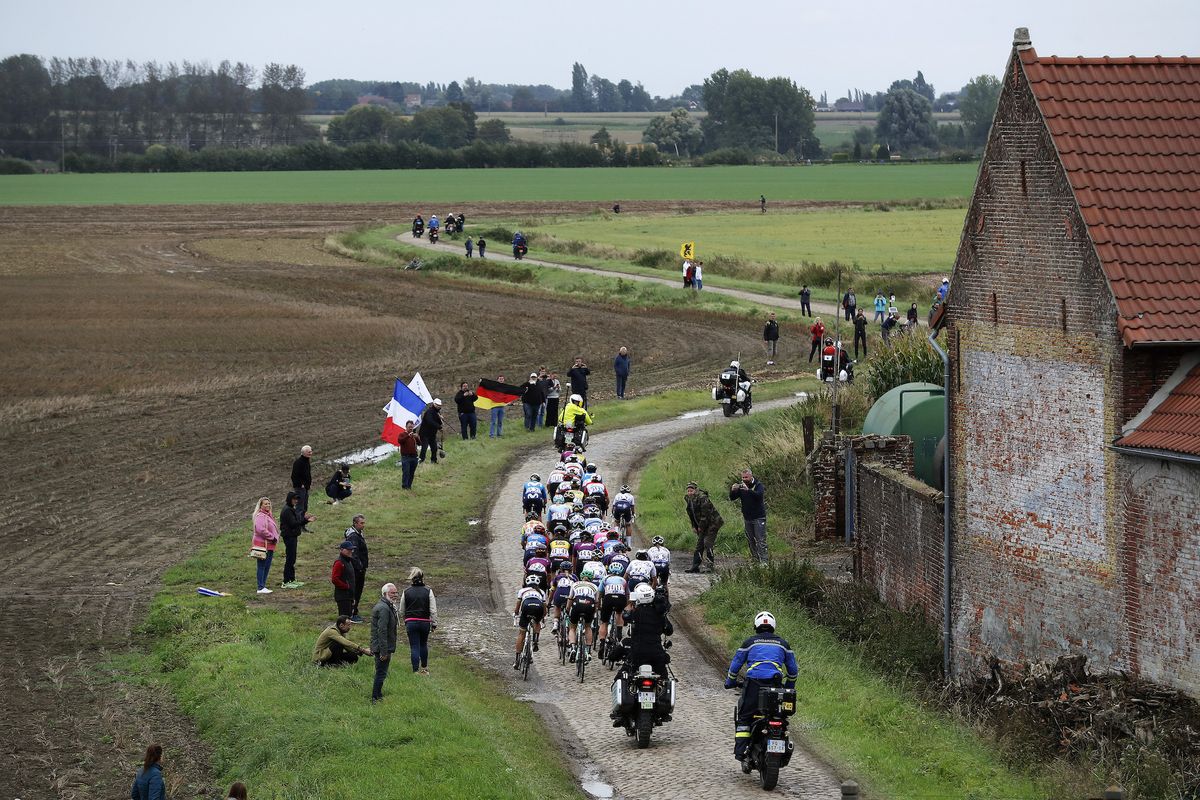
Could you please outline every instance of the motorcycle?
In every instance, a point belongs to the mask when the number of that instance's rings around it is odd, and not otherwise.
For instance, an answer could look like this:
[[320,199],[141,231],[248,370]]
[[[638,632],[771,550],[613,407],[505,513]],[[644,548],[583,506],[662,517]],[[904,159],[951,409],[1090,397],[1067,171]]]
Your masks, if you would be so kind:
[[[668,665],[666,676],[655,673],[649,663],[635,667],[628,661],[624,661],[614,677],[612,688],[612,709],[610,715],[614,727],[623,727],[628,736],[636,737],[637,748],[642,749],[648,748],[653,728],[671,721],[675,703],[675,678]],[[627,651],[631,640],[625,639],[621,646]],[[663,646],[669,648],[671,643],[668,639]]]
[[[853,383],[854,377],[854,366],[856,362],[850,359],[844,350],[840,350],[840,360],[837,354],[831,353],[823,353],[820,369],[816,373],[819,380],[825,383],[842,382]],[[839,359],[841,363],[841,369],[837,369],[835,363]]]
[[431,244],[436,244],[439,239],[439,232],[438,228],[430,228],[428,232],[428,238]]
[[419,239],[423,237],[425,229],[423,225],[414,225],[412,229],[412,234],[413,238]]
[[794,747],[788,735],[788,717],[796,712],[796,690],[779,687],[759,687],[758,711],[752,724],[750,741],[741,767],[744,775],[758,769],[760,784],[765,791],[776,787],[780,769],[789,763]]
[[589,437],[585,425],[577,421],[572,423],[565,423],[561,422],[556,425],[554,432],[554,443],[556,451],[560,452],[567,449],[568,437],[574,445],[576,452],[585,452]]
[[522,242],[513,245],[513,255],[515,260],[520,260],[528,253],[528,248],[526,244]]
[[752,406],[751,385],[751,380],[739,380],[739,372],[735,369],[728,368],[719,374],[717,386],[713,388],[712,393],[713,399],[722,404],[723,413],[725,417],[732,417],[740,408],[744,415],[749,415]]

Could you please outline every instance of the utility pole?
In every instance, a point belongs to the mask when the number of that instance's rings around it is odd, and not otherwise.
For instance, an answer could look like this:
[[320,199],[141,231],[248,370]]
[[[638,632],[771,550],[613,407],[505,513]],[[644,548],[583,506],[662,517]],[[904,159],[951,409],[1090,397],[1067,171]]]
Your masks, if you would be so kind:
[[838,312],[839,305],[842,295],[841,266],[839,262],[837,286],[838,284],[837,298],[835,298],[835,329],[834,344],[836,352],[834,356],[831,427],[835,436],[840,433],[840,422],[841,416],[839,398],[841,344],[840,333],[840,323],[842,314]]
[[779,152],[778,125],[778,112],[776,111],[774,115],[775,128],[774,141],[775,146],[774,148],[777,155]]
[[59,114],[60,124],[60,172],[65,174],[65,121],[60,110]]

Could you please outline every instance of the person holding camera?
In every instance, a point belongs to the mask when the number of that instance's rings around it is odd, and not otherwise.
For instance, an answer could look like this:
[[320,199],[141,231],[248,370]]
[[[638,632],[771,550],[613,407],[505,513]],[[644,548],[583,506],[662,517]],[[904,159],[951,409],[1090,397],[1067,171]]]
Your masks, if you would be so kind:
[[767,563],[768,557],[766,538],[766,519],[765,486],[755,478],[749,468],[744,468],[741,474],[741,481],[731,485],[729,496],[730,501],[740,500],[745,527],[745,532],[752,560],[763,564]]

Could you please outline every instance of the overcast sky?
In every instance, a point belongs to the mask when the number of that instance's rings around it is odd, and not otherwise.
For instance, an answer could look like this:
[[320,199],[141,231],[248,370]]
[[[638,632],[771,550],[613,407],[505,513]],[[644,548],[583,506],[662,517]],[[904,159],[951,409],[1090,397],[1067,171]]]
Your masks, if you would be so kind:
[[919,68],[939,92],[956,89],[978,73],[998,74],[1005,64],[1015,26],[1028,26],[1036,50],[1042,55],[1199,55],[1200,4],[1193,0],[1009,0],[991,3],[863,0],[851,3],[766,0],[750,3],[703,1],[660,3],[629,0],[537,2],[526,0],[452,0],[448,3],[358,0],[340,3],[329,0],[207,0],[200,2],[57,0],[51,3],[0,0],[0,57],[18,53],[145,60],[244,61],[259,66],[274,61],[302,66],[310,83],[331,78],[451,82],[471,76],[492,83],[545,83],[569,89],[572,63],[579,60],[590,74],[641,81],[652,95],[670,96],[722,67],[745,68],[763,76],[787,75],[817,96],[827,90],[831,102],[850,88],[884,90],[895,78],[912,77]]

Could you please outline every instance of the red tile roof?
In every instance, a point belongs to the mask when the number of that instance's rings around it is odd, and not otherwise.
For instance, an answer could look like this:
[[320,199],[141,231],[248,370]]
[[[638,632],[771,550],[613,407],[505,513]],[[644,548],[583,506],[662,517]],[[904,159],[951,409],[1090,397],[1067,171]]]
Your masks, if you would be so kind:
[[1118,324],[1127,345],[1200,342],[1200,58],[1073,58],[1039,57],[1032,48],[1020,51],[1020,59],[1066,171],[1118,307]]
[[1118,440],[1116,446],[1171,451],[1200,456],[1200,364],[1193,366],[1181,382],[1171,390],[1167,397],[1132,431]]

